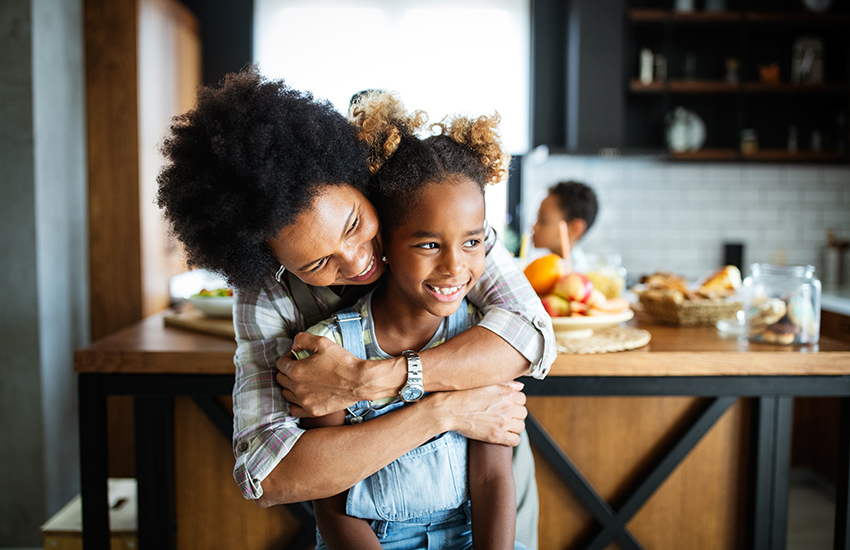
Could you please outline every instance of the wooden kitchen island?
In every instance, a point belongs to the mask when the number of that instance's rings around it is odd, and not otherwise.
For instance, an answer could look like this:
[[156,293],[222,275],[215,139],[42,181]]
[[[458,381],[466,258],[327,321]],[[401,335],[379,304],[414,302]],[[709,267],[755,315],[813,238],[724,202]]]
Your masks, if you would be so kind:
[[[640,350],[596,355],[559,355],[546,381],[525,380],[531,415],[528,425],[535,452],[541,504],[540,549],[573,548],[784,548],[793,396],[841,397],[841,440],[837,494],[836,548],[848,548],[848,473],[850,469],[850,345],[824,338],[817,346],[783,348],[720,337],[715,328],[673,328],[654,325],[639,314],[628,324],[651,331],[652,342]],[[84,549],[108,548],[106,496],[107,461],[106,396],[133,395],[135,406],[136,475],[139,486],[139,543],[142,549],[205,547],[238,548],[303,547],[313,534],[298,525],[309,521],[302,506],[261,510],[242,500],[230,473],[233,458],[227,438],[230,422],[227,397],[233,381],[233,341],[164,326],[161,313],[103,339],[75,354],[75,369],[79,374]]]

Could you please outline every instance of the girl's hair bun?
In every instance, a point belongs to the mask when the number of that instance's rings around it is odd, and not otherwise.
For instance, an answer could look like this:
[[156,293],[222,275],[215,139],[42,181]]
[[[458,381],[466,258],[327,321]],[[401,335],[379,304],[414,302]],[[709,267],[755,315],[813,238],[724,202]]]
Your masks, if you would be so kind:
[[501,117],[497,112],[490,116],[480,116],[474,119],[462,116],[447,117],[440,122],[432,125],[432,131],[437,130],[437,135],[443,135],[460,144],[465,145],[471,149],[479,156],[483,166],[487,169],[488,173],[487,183],[494,184],[499,182],[506,176],[511,157],[503,148],[498,130]]
[[366,143],[369,151],[368,163],[370,174],[374,175],[395,152],[398,148],[402,138],[413,137],[426,126],[428,118],[424,111],[415,111],[408,113],[397,94],[384,91],[366,91],[356,95],[349,110],[348,120],[356,129],[358,139]]

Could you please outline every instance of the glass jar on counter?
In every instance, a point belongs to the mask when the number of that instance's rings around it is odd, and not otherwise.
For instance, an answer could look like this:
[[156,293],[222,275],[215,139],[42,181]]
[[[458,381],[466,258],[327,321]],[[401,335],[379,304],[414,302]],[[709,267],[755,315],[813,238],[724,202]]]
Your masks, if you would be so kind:
[[785,345],[796,344],[812,344],[818,342],[819,337],[821,298],[821,283],[814,275],[815,268],[811,265],[803,266],[782,266],[763,264],[752,264],[750,268],[750,274],[743,282],[743,303],[748,334],[751,341]]

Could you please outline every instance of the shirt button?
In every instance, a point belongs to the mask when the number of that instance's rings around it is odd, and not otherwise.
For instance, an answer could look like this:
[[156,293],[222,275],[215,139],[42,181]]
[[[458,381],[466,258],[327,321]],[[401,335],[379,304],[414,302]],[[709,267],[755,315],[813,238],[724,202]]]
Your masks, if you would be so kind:
[[244,441],[239,443],[237,449],[239,452],[243,452],[247,451],[249,446],[248,443]]
[[538,316],[539,317],[535,317],[534,322],[534,324],[537,328],[542,329],[546,327],[546,324],[544,320]]

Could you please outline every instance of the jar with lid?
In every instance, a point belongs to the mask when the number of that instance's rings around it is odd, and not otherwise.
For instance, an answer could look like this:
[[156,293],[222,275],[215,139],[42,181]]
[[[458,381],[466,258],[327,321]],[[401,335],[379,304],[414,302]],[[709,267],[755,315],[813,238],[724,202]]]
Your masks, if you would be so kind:
[[753,341],[775,344],[812,344],[817,342],[819,338],[821,298],[821,283],[814,275],[815,268],[811,265],[803,266],[781,266],[765,264],[752,264],[750,268],[750,275],[743,281],[743,302],[749,339]]

